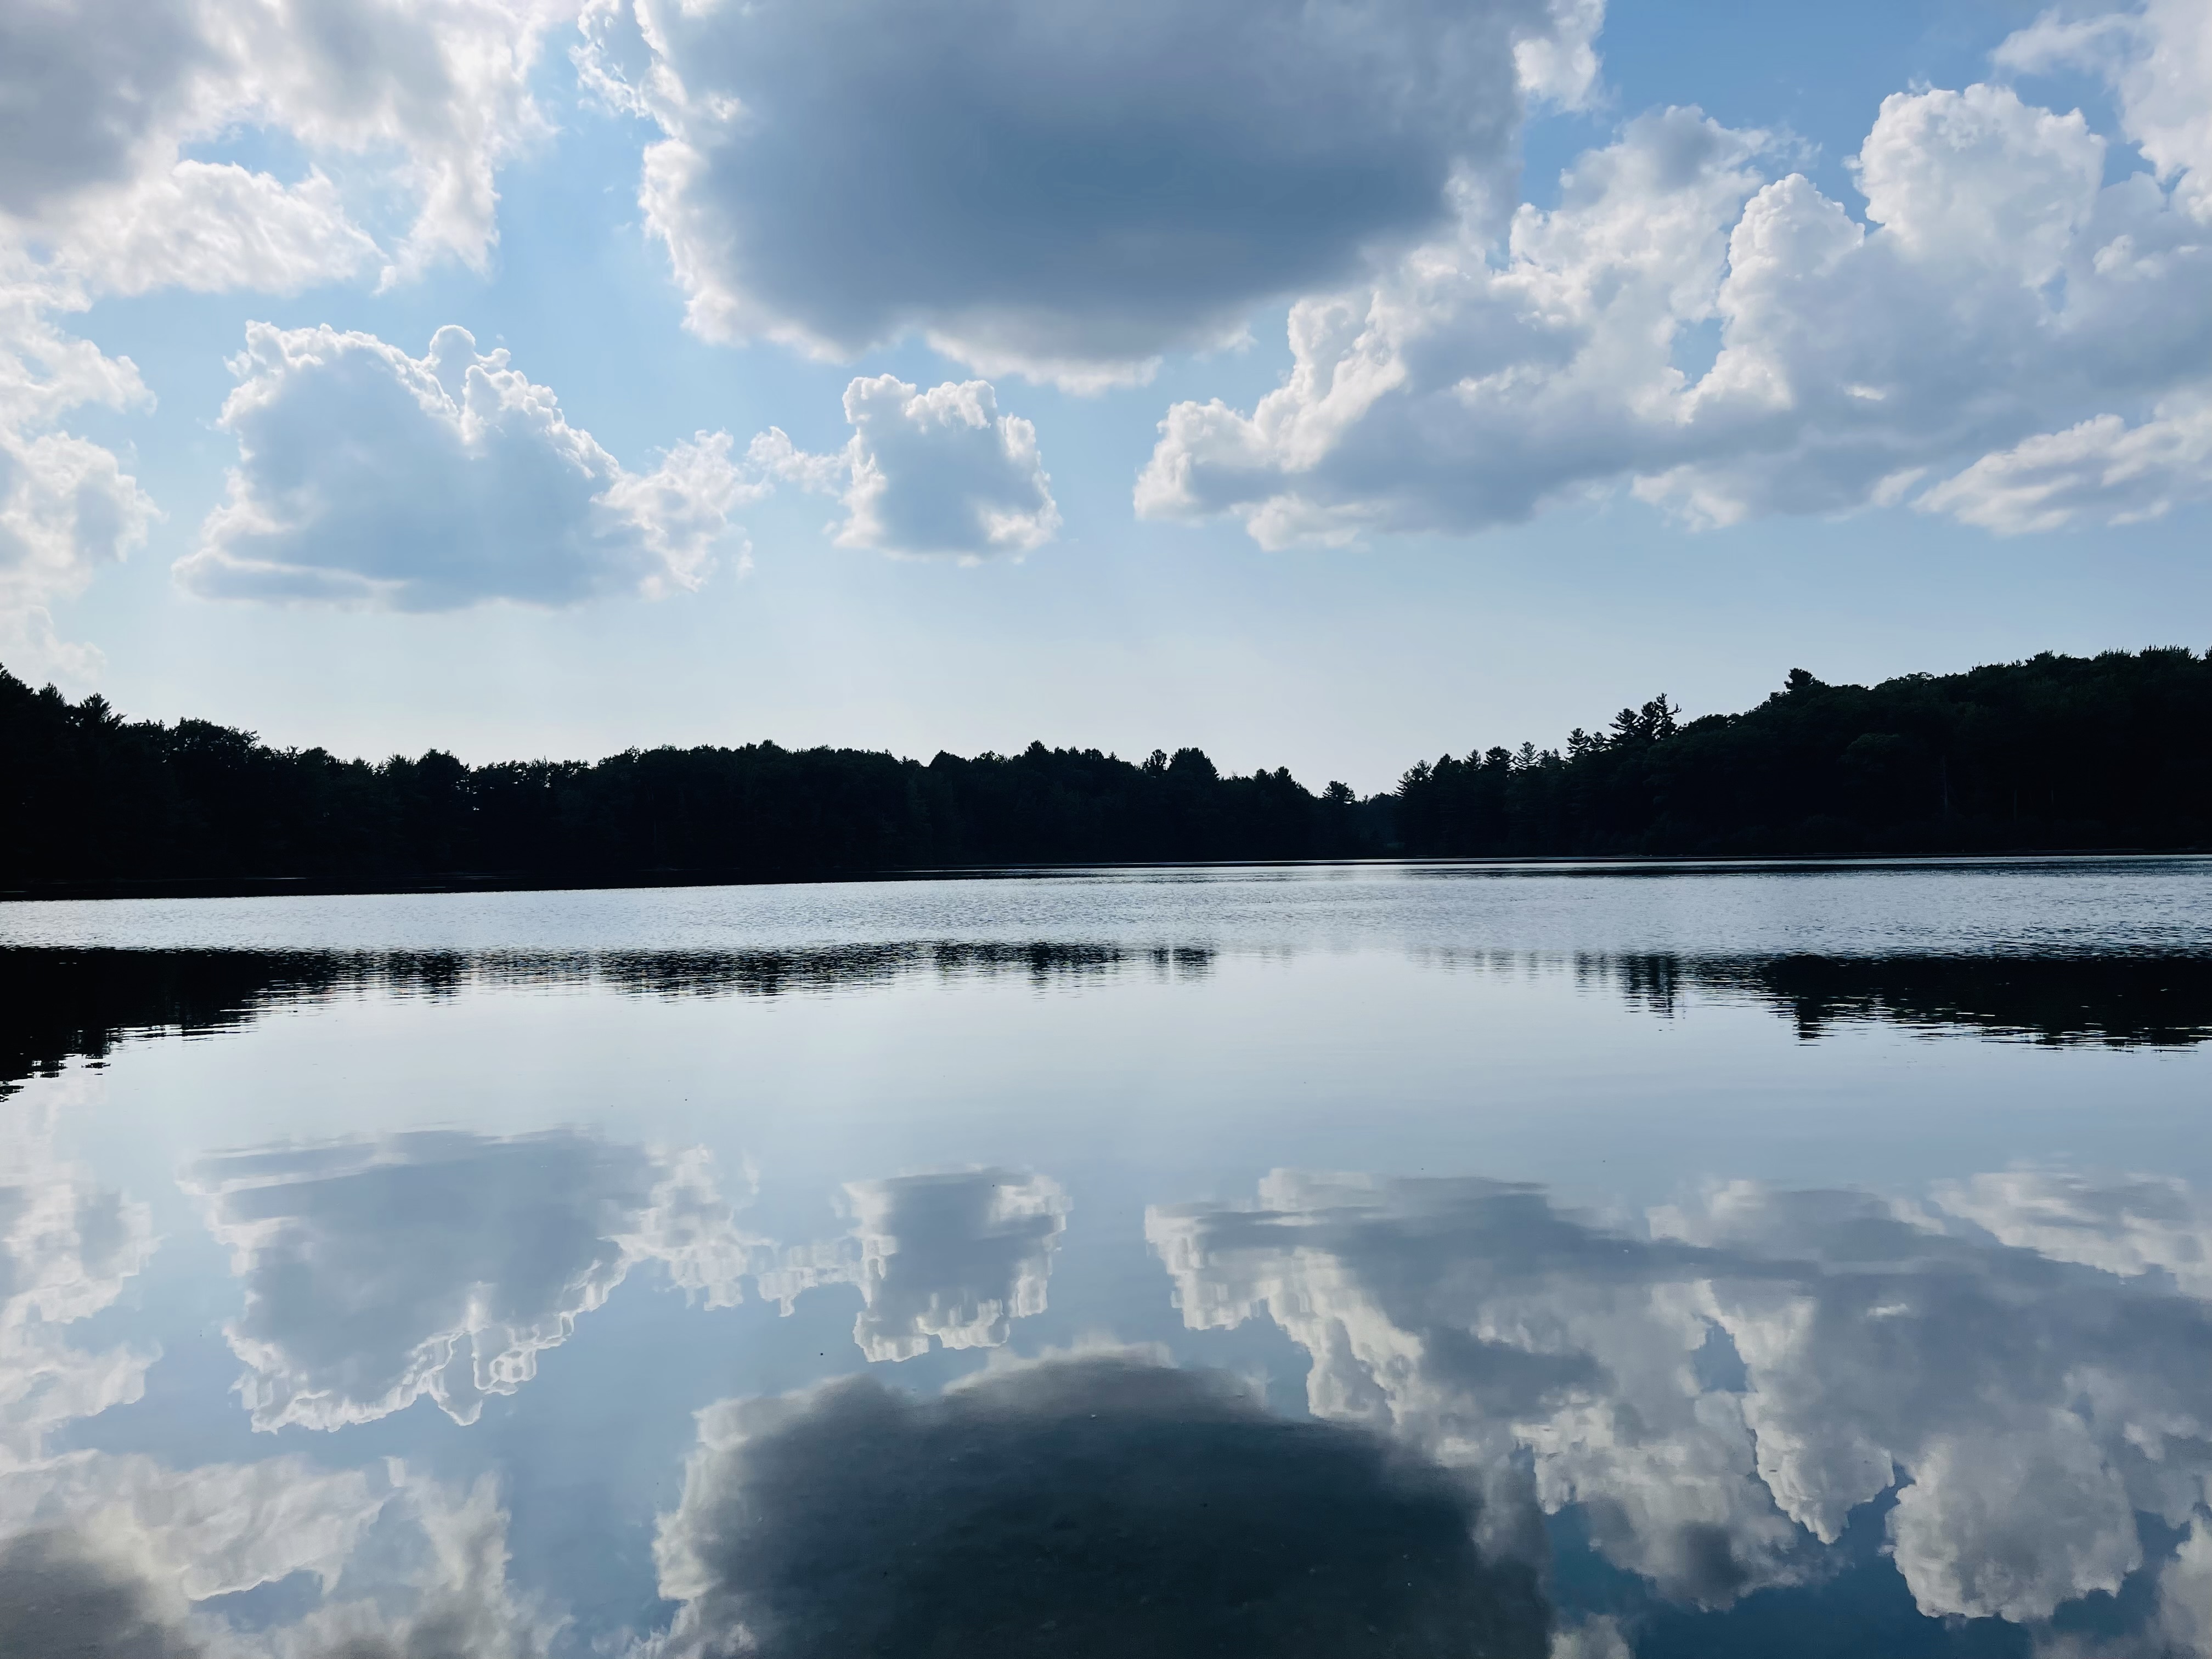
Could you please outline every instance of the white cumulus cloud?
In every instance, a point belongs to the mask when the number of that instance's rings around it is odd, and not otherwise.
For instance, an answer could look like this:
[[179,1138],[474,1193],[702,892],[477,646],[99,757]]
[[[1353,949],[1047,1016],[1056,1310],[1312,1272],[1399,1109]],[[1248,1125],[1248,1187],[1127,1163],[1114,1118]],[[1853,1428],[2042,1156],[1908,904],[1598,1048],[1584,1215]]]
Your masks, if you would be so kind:
[[62,641],[53,629],[47,605],[81,592],[100,568],[124,558],[141,542],[155,515],[154,504],[114,453],[58,427],[69,411],[88,405],[141,409],[152,402],[134,364],[63,332],[53,322],[55,313],[84,307],[82,289],[26,270],[9,270],[5,249],[0,247],[0,657],[25,669],[82,684],[96,672],[100,654],[89,647]]
[[1290,314],[1291,373],[1248,412],[1217,402],[1175,404],[1136,490],[1139,511],[1158,518],[1235,514],[1265,545],[1349,540],[1372,531],[1480,529],[1588,492],[1626,487],[1697,523],[1908,501],[2002,531],[2142,520],[2207,492],[2202,411],[2212,385],[2212,211],[2201,131],[2212,81],[2189,70],[2205,52],[2202,8],[2157,5],[2088,30],[2043,23],[2000,54],[2013,65],[2095,52],[2122,92],[2124,135],[2152,166],[2105,182],[2114,144],[2075,113],[2042,109],[2003,84],[1917,90],[1888,97],[1852,164],[1863,217],[1796,173],[1772,179],[1769,142],[1680,108],[1644,115],[1568,171],[1557,208],[1522,207],[1500,240],[1478,215],[1403,256],[1377,280],[1300,300]]
[[765,489],[778,482],[839,496],[847,514],[834,535],[837,544],[915,556],[951,556],[970,562],[999,553],[1024,553],[1053,541],[1062,524],[1030,421],[999,412],[994,388],[987,381],[946,382],[925,392],[890,374],[850,382],[842,405],[854,434],[842,451],[819,455],[799,450],[779,428],[757,435],[747,452],[746,475]]
[[1352,275],[1371,250],[1404,242],[1443,219],[1455,198],[1495,198],[1511,187],[1518,131],[1530,97],[1577,103],[1591,90],[1602,0],[1259,0],[1196,7],[1172,0],[1083,0],[1045,8],[984,0],[916,7],[884,0],[769,0],[744,6],[678,0],[598,0],[587,9],[584,70],[606,97],[654,118],[665,135],[645,156],[641,201],[689,299],[690,324],[710,339],[770,337],[838,357],[912,331],[979,368],[1087,386],[1141,378],[1159,353],[1235,336],[1254,304]]
[[546,0],[329,0],[313,6],[272,6],[258,0],[34,0],[0,15],[0,141],[11,161],[0,182],[0,227],[53,263],[103,286],[131,291],[152,286],[292,288],[347,275],[380,258],[380,245],[356,223],[326,178],[312,167],[297,180],[191,157],[190,148],[241,127],[284,134],[313,155],[343,157],[367,167],[367,196],[396,191],[410,215],[383,259],[398,274],[442,256],[481,264],[495,239],[497,165],[549,128],[527,85],[547,27],[575,8]]
[[551,605],[624,589],[654,594],[699,586],[713,567],[713,553],[746,489],[724,434],[703,434],[673,448],[651,473],[632,473],[562,415],[554,393],[510,367],[503,349],[482,355],[465,329],[441,328],[421,360],[368,334],[252,324],[222,422],[241,447],[228,498],[203,525],[198,548],[176,567],[184,586],[207,597],[328,600],[417,610],[447,609],[497,597]]
[[887,375],[854,381],[844,394],[844,410],[855,432],[847,451],[851,479],[842,498],[849,516],[836,538],[840,544],[917,555],[949,554],[968,556],[1030,550],[1052,540],[1061,525],[1031,422],[1019,416],[998,414],[994,388],[987,382],[945,383],[925,392]]
[[[548,27],[575,14],[574,0],[319,0],[309,5],[252,0],[31,0],[0,9],[0,652],[19,668],[82,684],[98,671],[100,653],[57,637],[49,610],[142,539],[155,507],[114,453],[59,428],[66,411],[86,404],[150,404],[134,367],[58,331],[55,320],[101,296],[167,288],[283,292],[379,273],[389,283],[448,258],[483,269],[496,239],[496,170],[550,129],[528,87]],[[295,163],[274,171],[197,153],[242,135],[262,135]]]
[[2180,503],[2212,497],[2212,396],[2198,392],[2160,402],[2150,419],[2131,426],[2116,414],[2100,415],[2062,432],[2038,434],[2007,450],[1994,452],[1925,491],[1914,504],[2005,534],[2056,529],[2082,522],[2126,524],[2160,517]]

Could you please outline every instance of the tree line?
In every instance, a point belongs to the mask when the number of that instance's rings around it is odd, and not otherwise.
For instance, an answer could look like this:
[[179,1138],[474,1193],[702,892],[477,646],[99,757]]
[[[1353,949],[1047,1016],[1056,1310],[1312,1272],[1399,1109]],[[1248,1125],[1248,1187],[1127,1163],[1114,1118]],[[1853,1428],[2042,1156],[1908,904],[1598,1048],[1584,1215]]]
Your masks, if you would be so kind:
[[1571,733],[1565,751],[1496,746],[1413,767],[1396,792],[1398,835],[1408,854],[1475,857],[1553,854],[1813,855],[2212,846],[2212,656],[2168,647],[2081,659],[2049,653],[1944,677],[1913,673],[1870,687],[1826,684],[1802,668],[1754,709],[1686,720],[1665,696],[1616,714],[1606,731]]
[[2177,647],[2078,659],[2048,654],[1951,676],[1909,675],[1873,687],[1825,684],[1802,669],[1757,708],[1686,720],[1664,695],[1555,750],[1497,746],[1414,765],[1393,793],[1362,799],[1340,781],[1310,791],[1285,769],[1225,775],[1195,747],[1132,762],[1092,750],[1046,749],[920,762],[878,752],[773,744],[632,750],[594,762],[526,761],[471,766],[441,750],[373,763],[263,744],[252,732],[187,718],[172,724],[126,720],[96,695],[78,702],[0,673],[0,888],[23,892],[82,884],[238,884],[271,879],[329,886],[781,878],[969,866],[1404,855],[1808,854],[2212,845],[2212,658]]
[[187,718],[173,724],[125,720],[97,695],[73,703],[51,687],[36,692],[0,670],[0,773],[10,798],[0,819],[0,889],[73,882],[230,883],[275,878],[335,887],[471,880],[526,884],[671,879],[768,879],[979,866],[1342,857],[1385,850],[1376,813],[1341,783],[1312,793],[1284,769],[1225,777],[1194,747],[1133,763],[1097,751],[1032,746],[1018,755],[938,756],[927,764],[878,752],[774,744],[632,750],[592,763],[538,760],[471,766],[441,750],[371,763],[262,744],[254,733]]

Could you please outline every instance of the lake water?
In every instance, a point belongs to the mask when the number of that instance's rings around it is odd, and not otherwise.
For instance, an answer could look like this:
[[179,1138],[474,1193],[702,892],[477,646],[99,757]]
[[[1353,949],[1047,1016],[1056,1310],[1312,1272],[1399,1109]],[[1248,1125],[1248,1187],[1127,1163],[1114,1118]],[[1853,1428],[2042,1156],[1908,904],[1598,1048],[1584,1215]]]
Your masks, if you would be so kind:
[[0,1653],[297,1656],[1218,1655],[2004,1655],[2118,1659],[2212,1651],[2212,862],[2176,859],[1771,866],[1376,866],[1093,871],[977,879],[697,890],[32,903],[0,909]]

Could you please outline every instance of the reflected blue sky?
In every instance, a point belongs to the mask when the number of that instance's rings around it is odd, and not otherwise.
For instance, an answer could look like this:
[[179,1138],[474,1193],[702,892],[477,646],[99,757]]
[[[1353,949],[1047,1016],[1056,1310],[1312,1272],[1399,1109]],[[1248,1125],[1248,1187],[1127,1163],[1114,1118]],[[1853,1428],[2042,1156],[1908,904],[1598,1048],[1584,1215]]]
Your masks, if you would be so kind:
[[[0,1643],[9,1653],[472,1654],[1185,1651],[1523,1653],[1561,1658],[1772,1651],[2142,1656],[2212,1652],[2212,1175],[2204,865],[2174,862],[1540,879],[1410,871],[1141,876],[838,890],[10,908],[9,1006],[0,1137]],[[648,926],[694,930],[675,953],[635,949]],[[1786,927],[1831,952],[1761,953]]]

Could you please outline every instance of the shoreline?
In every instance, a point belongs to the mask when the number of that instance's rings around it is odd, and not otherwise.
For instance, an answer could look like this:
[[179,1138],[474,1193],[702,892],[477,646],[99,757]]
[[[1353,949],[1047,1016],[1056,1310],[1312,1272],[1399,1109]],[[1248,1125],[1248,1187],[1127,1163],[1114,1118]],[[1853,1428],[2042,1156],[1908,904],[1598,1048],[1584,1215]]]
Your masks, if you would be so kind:
[[646,871],[605,876],[458,872],[412,880],[297,877],[125,878],[41,883],[0,890],[0,904],[276,897],[415,896],[509,892],[542,893],[743,887],[854,885],[915,882],[1046,878],[1124,872],[1362,869],[1445,869],[1501,874],[1716,873],[2004,865],[2091,863],[2102,860],[2212,859],[2212,848],[2106,847],[1813,854],[1617,854],[1509,855],[1488,858],[1390,855],[1354,858],[1138,861],[933,866],[799,872],[749,873],[706,869]]

